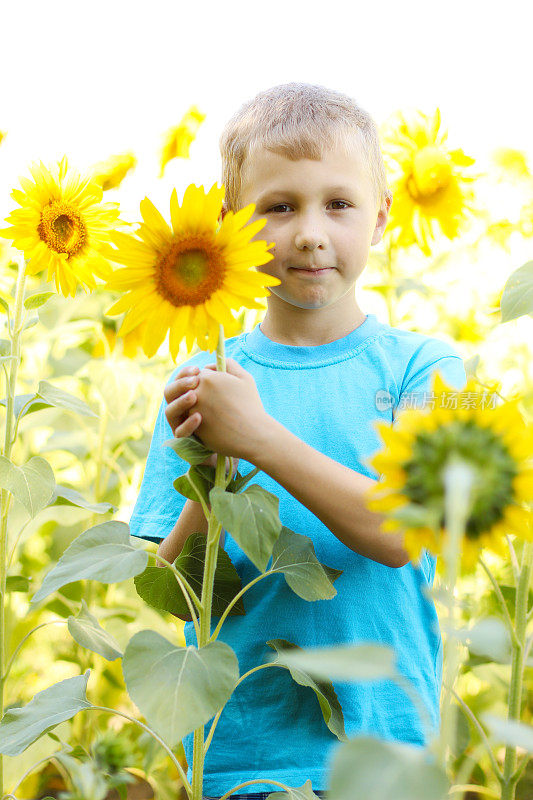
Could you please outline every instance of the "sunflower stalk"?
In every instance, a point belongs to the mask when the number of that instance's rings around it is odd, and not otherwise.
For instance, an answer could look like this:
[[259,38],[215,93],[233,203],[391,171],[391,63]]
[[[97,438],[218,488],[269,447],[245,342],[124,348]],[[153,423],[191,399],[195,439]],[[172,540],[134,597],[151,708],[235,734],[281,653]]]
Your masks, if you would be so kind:
[[458,575],[462,539],[464,535],[472,500],[472,488],[475,476],[471,466],[458,457],[451,456],[443,472],[443,479],[445,491],[444,507],[445,525],[447,535],[444,555],[446,571],[446,604],[448,613],[447,617],[448,627],[444,655],[445,676],[444,680],[445,690],[441,712],[441,728],[438,747],[443,768],[447,768],[448,754],[452,755],[455,751],[456,721],[457,707],[452,702],[452,692],[460,666],[460,653],[458,640],[454,633],[457,626],[457,605],[455,597],[455,587]]
[[[533,542],[525,541],[523,547],[521,568],[518,583],[516,589],[515,614],[515,632],[517,641],[512,643],[512,659],[508,711],[508,721],[520,721],[524,670],[525,664],[525,647],[527,618],[528,593],[533,561]],[[501,781],[501,800],[514,800],[517,785],[521,772],[520,767],[517,771],[517,747],[508,745],[505,752],[503,775]]]
[[[2,454],[5,458],[10,459],[13,445],[12,433],[15,422],[14,407],[17,373],[21,358],[21,344],[24,294],[26,277],[26,265],[23,258],[19,260],[15,297],[13,324],[9,332],[11,344],[10,353],[11,357],[9,379],[6,383],[6,404],[4,448]],[[6,592],[8,519],[11,497],[10,493],[5,489],[1,489],[0,554],[0,720],[4,714],[4,687],[6,675],[4,671],[6,654]],[[0,795],[4,794],[3,755],[0,753]]]
[[[212,508],[208,520],[208,528],[202,588],[200,614],[200,638],[198,644],[199,648],[206,646],[210,642],[211,632],[211,614],[214,579],[218,556],[219,542],[222,526],[217,519]],[[204,725],[194,731],[193,748],[192,789],[192,800],[202,800],[203,794],[203,770],[205,753],[204,742]],[[223,325],[219,323],[219,333],[216,354],[217,371],[226,372],[224,329]],[[225,464],[225,456],[218,454],[215,475],[215,487],[224,489],[226,485]]]

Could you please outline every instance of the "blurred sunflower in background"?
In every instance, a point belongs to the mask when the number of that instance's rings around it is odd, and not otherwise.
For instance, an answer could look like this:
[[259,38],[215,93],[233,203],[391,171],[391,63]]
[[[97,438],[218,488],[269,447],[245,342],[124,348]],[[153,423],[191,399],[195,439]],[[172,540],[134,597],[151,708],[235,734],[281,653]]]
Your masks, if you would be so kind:
[[234,336],[240,328],[231,311],[247,308],[264,308],[255,298],[269,296],[268,286],[279,285],[279,279],[253,269],[270,261],[274,257],[267,250],[274,245],[261,240],[249,241],[266,223],[265,218],[246,225],[255,210],[252,204],[235,213],[228,211],[219,224],[225,189],[214,185],[206,195],[202,186],[188,185],[180,207],[175,188],[170,199],[171,227],[147,197],[140,203],[143,221],[134,237],[117,231],[110,236],[118,249],[108,249],[109,258],[127,266],[116,270],[105,288],[127,292],[104,313],[111,316],[126,312],[118,334],[124,336],[143,325],[142,347],[148,358],[155,354],[169,331],[169,346],[172,358],[176,361],[180,345],[184,337],[189,353],[196,341],[200,349],[213,351],[217,347],[221,323],[226,337]]
[[472,492],[471,506],[462,545],[462,562],[467,569],[472,569],[481,550],[486,547],[504,557],[506,552],[504,534],[513,534],[530,541],[533,537],[531,502],[533,497],[533,427],[525,423],[516,399],[495,406],[489,393],[475,392],[475,381],[471,379],[461,392],[445,384],[437,371],[433,376],[432,395],[436,406],[432,409],[410,409],[399,412],[394,428],[385,423],[375,423],[386,446],[369,461],[383,479],[368,490],[367,507],[388,517],[382,526],[383,530],[404,533],[404,546],[414,561],[419,560],[423,547],[437,555],[443,553],[445,536],[443,469],[451,458],[458,456],[473,468],[476,476]]
[[178,125],[169,129],[164,136],[160,160],[160,177],[163,176],[165,167],[168,162],[175,158],[189,158],[189,149],[197,134],[198,130],[206,115],[199,110],[197,106],[193,105],[188,110],[182,118]]
[[111,189],[118,188],[128,173],[135,168],[137,161],[133,153],[129,152],[124,154],[112,156],[110,158],[95,165],[92,170],[92,177],[95,182],[102,187],[103,192]]
[[474,163],[474,159],[468,156],[460,149],[449,149],[446,144],[447,132],[441,130],[441,111],[437,108],[432,117],[417,111],[408,117],[401,112],[397,112],[382,128],[381,137],[390,185],[394,200],[390,210],[387,228],[388,233],[396,232],[398,245],[406,247],[416,243],[427,256],[431,255],[431,242],[437,237],[439,229],[449,239],[455,239],[462,230],[469,217],[481,213],[475,207],[472,183],[479,175],[468,174],[466,169]]
[[113,271],[101,251],[109,242],[109,234],[118,224],[119,209],[117,203],[102,203],[102,189],[89,177],[82,177],[76,171],[68,169],[68,158],[64,157],[58,164],[48,168],[42,162],[29,168],[34,182],[22,176],[20,180],[23,191],[14,189],[11,196],[20,206],[5,219],[13,226],[0,231],[0,236],[11,239],[14,247],[22,251],[27,259],[26,274],[33,275],[47,268],[47,280],[55,280],[57,291],[74,297],[78,285],[92,289],[96,288],[95,275],[105,281]]
[[93,347],[91,354],[93,358],[105,358],[110,353],[114,352],[120,343],[124,357],[132,359],[136,358],[142,346],[143,326],[136,328],[128,334],[123,337],[117,335],[117,322],[105,319],[103,319],[100,335]]

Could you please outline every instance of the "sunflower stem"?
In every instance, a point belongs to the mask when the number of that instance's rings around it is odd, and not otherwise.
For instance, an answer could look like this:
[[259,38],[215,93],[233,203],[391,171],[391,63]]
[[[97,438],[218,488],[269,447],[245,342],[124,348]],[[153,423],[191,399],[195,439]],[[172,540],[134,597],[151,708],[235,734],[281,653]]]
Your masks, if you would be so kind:
[[[533,542],[525,541],[523,547],[522,560],[518,584],[516,590],[515,613],[515,630],[517,642],[513,642],[513,649],[509,695],[508,714],[508,720],[520,721],[521,705],[525,659],[526,622],[528,599],[528,592],[532,567],[533,555]],[[505,753],[503,774],[501,800],[514,800],[516,788],[520,775],[520,771],[516,769],[517,763],[517,747],[507,745]]]
[[442,766],[446,771],[449,759],[455,754],[456,720],[457,706],[452,703],[452,693],[460,666],[460,656],[459,643],[455,634],[456,628],[457,606],[455,598],[455,587],[458,575],[462,538],[464,534],[471,504],[471,491],[474,480],[474,474],[472,468],[459,458],[451,458],[443,471],[443,479],[445,491],[444,508],[446,536],[446,544],[444,551],[446,574],[446,605],[448,610],[444,662],[445,671],[444,686],[445,691],[441,711],[441,728],[438,746]]
[[[199,610],[200,620],[200,635],[198,643],[199,649],[205,646],[210,642],[211,630],[211,616],[213,589],[219,546],[218,546],[222,525],[217,521],[212,507],[209,516],[201,600],[201,606]],[[203,773],[205,752],[204,745],[204,725],[194,731],[193,746],[192,791],[192,800],[202,800],[203,794]],[[224,329],[220,323],[216,355],[217,371],[226,372]],[[224,489],[226,485],[225,464],[225,456],[218,454],[215,475],[215,487]]]
[[[13,357],[10,363],[10,369],[9,380],[6,387],[6,405],[4,446],[2,455],[10,460],[13,443],[12,434],[15,420],[14,407],[17,373],[21,358],[21,345],[23,305],[26,276],[26,265],[22,255],[18,264],[18,271],[15,295],[14,315],[12,328],[9,332],[11,343],[10,355]],[[4,714],[4,690],[6,674],[4,672],[6,653],[6,601],[7,546],[8,520],[11,496],[7,489],[2,489],[0,495],[1,520],[0,525],[0,720]],[[3,757],[0,753],[0,797],[4,791]]]

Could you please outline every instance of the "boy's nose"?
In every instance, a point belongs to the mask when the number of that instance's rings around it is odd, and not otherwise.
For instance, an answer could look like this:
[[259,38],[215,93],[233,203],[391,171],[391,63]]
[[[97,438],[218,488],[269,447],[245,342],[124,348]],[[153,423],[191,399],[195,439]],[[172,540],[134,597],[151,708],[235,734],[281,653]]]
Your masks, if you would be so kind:
[[327,236],[316,229],[314,230],[310,229],[308,230],[303,230],[297,233],[295,237],[295,244],[297,249],[302,250],[303,249],[314,250],[327,245]]

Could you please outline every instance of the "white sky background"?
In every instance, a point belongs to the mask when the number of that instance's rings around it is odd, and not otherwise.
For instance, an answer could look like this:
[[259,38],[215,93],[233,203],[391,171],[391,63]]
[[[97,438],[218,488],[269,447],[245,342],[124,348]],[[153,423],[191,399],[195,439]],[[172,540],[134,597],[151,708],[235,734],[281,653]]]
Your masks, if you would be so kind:
[[[132,149],[140,159],[137,172],[127,178],[119,193],[124,216],[137,221],[139,202],[146,193],[164,211],[173,185],[182,190],[190,182],[209,185],[220,179],[218,138],[224,124],[240,104],[267,86],[295,80],[326,85],[352,95],[380,124],[395,109],[419,108],[428,114],[438,105],[451,143],[480,160],[498,145],[533,151],[531,99],[531,18],[526,19],[528,2],[513,0],[492,5],[482,1],[385,0],[379,3],[323,2],[233,0],[213,2],[91,0],[14,0],[2,3],[0,14],[0,129],[8,134],[0,148],[0,216],[16,206],[8,195],[32,160],[51,161],[67,154],[72,165],[82,170],[112,154]],[[208,115],[191,150],[191,160],[170,161],[163,179],[158,180],[158,153],[162,135],[194,102]]]

